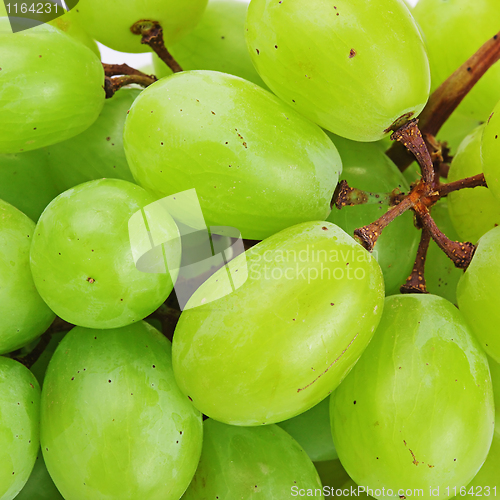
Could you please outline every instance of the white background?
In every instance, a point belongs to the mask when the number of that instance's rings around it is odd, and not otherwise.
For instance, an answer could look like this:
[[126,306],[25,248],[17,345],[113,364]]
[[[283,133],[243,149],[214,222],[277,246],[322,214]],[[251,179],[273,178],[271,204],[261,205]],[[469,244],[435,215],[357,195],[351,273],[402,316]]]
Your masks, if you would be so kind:
[[[143,54],[127,54],[115,51],[98,43],[101,54],[101,58],[103,62],[116,64],[125,63],[134,68],[139,69],[152,65],[152,58],[150,53]],[[408,0],[408,3],[414,6],[419,0]],[[241,1],[248,2],[248,0],[238,0]],[[150,73],[153,70],[149,70]]]

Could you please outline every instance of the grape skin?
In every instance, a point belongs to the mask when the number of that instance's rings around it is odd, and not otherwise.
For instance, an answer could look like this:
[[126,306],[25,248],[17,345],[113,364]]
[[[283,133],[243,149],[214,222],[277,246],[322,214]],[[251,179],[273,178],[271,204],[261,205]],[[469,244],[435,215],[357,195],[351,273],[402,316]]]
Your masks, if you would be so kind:
[[485,178],[489,189],[496,198],[499,203],[500,201],[500,114],[500,102],[494,109],[489,118],[485,127],[483,134],[481,146],[481,153],[483,161],[483,166]]

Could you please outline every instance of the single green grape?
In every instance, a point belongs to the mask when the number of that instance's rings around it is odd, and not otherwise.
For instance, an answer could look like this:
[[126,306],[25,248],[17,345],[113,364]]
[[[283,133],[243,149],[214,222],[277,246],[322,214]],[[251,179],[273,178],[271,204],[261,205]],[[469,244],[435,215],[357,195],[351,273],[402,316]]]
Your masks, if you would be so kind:
[[54,482],[64,498],[94,500],[100,499],[115,500],[178,500],[187,487],[195,472],[202,448],[202,416],[176,386],[171,365],[171,344],[163,335],[144,321],[123,328],[106,330],[94,330],[76,327],[65,336],[50,361],[42,391],[41,414],[41,443],[46,466]]
[[57,189],[56,185],[49,167],[47,152],[43,149],[16,154],[0,155],[0,198],[15,206],[33,220],[37,221],[44,209],[61,191]]
[[294,492],[294,488],[305,490],[316,490],[320,493],[315,498],[323,499],[321,492],[321,482],[312,462],[297,442],[288,434],[276,425],[260,427],[239,427],[226,425],[211,419],[204,421],[204,433],[202,454],[196,473],[182,500],[228,499],[249,500],[281,500]]
[[[46,209],[40,218],[36,227],[30,255],[31,268],[36,286],[41,296],[60,317],[71,323],[92,328],[114,328],[132,323],[149,315],[165,301],[173,287],[173,280],[169,272],[151,273],[139,271],[134,263],[129,236],[129,220],[134,214],[156,200],[139,186],[122,180],[103,179],[82,184],[59,195]],[[161,230],[171,240],[174,250],[179,243],[177,226],[167,211],[162,211],[158,223]]]
[[[198,26],[189,34],[168,49],[184,70],[211,70],[231,74],[243,78],[263,87],[266,87],[252,64],[246,45],[244,27],[248,5],[248,1],[230,0],[211,0]],[[173,73],[154,53],[153,58],[156,76],[160,78]]]
[[[448,194],[448,201],[449,215],[461,241],[469,241],[476,244],[480,237],[491,229],[500,224],[500,200],[495,197],[487,187],[477,187],[473,189],[464,189]],[[471,134],[464,139],[453,159],[448,176],[448,183],[483,173],[483,168],[481,154],[481,143],[484,126],[480,126]]]
[[457,289],[458,306],[465,317],[486,353],[493,358],[496,362],[500,362],[500,337],[498,333],[498,326],[500,322],[500,289],[498,285],[500,281],[500,226],[491,230],[480,239],[472,260],[468,268],[459,281]]
[[333,442],[331,432],[329,412],[329,399],[327,398],[309,410],[291,419],[281,422],[278,425],[290,434],[301,446],[308,455],[311,460],[315,462],[324,461],[330,461],[338,458]]
[[[431,239],[426,259],[424,272],[427,290],[432,294],[437,295],[446,299],[453,304],[457,304],[457,298],[456,291],[459,280],[463,274],[463,270],[456,268],[453,262],[438,246],[435,241]],[[447,200],[441,200],[432,207],[432,217],[441,231],[449,238],[453,241],[460,241],[449,215],[448,204]]]
[[141,36],[132,33],[131,28],[139,21],[148,21],[159,22],[163,30],[164,41],[167,47],[179,40],[193,29],[199,23],[207,4],[208,0],[185,0],[181,2],[177,0],[150,0],[146,2],[142,0],[108,0],[104,3],[100,0],[80,0],[72,12],[76,21],[89,35],[110,48],[123,52],[139,53],[151,51],[148,46],[141,43]]
[[[341,156],[343,164],[342,179],[347,180],[350,186],[366,191],[383,194],[395,191],[409,193],[409,187],[403,175],[396,166],[380,149],[376,144],[358,143],[334,136],[333,140]],[[384,276],[386,295],[391,295],[399,292],[400,286],[404,284],[413,267],[419,240],[419,233],[414,227],[412,214],[407,212],[393,221],[383,232],[377,241],[373,253],[381,268]],[[378,219],[390,208],[386,201],[374,199],[372,203],[344,207],[340,210],[334,208],[327,220],[338,225],[352,236],[355,229],[365,226]]]
[[39,435],[40,388],[33,374],[19,362],[0,356],[0,496],[1,500],[10,500],[14,498],[27,482],[32,471],[40,444]]
[[413,18],[402,0],[381,0],[368,2],[364,0],[288,0],[280,2],[273,0],[252,0],[249,7],[246,26],[247,45],[255,67],[269,88],[295,109],[331,132],[349,139],[366,142],[380,140],[393,128],[419,115],[428,100],[430,84],[430,71],[423,41]]
[[[453,493],[447,493],[446,489],[468,485],[486,459],[494,431],[494,407],[491,381],[487,359],[460,312],[448,300],[432,295],[410,294],[387,297],[381,322],[372,341],[352,371],[331,397],[330,415],[334,440],[341,462],[355,483],[374,489],[386,488],[386,495],[372,493],[376,498],[399,497],[408,489],[419,489],[421,498],[449,498]],[[434,497],[430,497],[430,488],[439,489]]]
[[235,226],[246,239],[260,240],[299,222],[325,219],[330,211],[330,204],[341,168],[341,160],[333,143],[319,127],[304,118],[273,95],[256,85],[231,75],[208,71],[193,71],[176,74],[161,80],[144,90],[135,101],[126,120],[124,135],[125,152],[132,172],[137,182],[158,198],[195,188],[208,226]]
[[[112,99],[106,100],[103,110],[96,122],[85,131],[77,136],[47,148],[49,163],[52,175],[59,189],[63,191],[87,181],[103,178],[117,178],[132,182],[135,182],[128,166],[123,147],[123,130],[128,110],[141,91],[134,89],[122,89],[114,95]],[[72,162],[67,162],[70,157]]]
[[99,49],[96,43],[87,33],[75,20],[75,11],[68,11],[63,15],[52,20],[49,24],[59,29],[76,40],[90,48],[99,58],[101,57]]
[[327,487],[336,489],[342,486],[350,479],[347,473],[343,467],[339,459],[327,461],[317,462],[314,464],[317,470],[321,480],[322,484]]
[[483,168],[488,187],[495,197],[500,201],[500,112],[500,101],[491,114],[483,133],[481,151],[483,162]]
[[452,500],[457,500],[465,498],[476,498],[479,496],[497,496],[500,489],[500,434],[495,433],[491,447],[487,458],[485,462],[478,473],[470,483],[465,487],[457,490],[457,494]]
[[46,467],[41,450],[39,450],[32,473],[31,474],[28,481],[20,493],[16,496],[16,500],[64,500],[51,478]]
[[104,72],[100,61],[91,50],[58,29],[46,24],[13,34],[2,30],[2,25],[8,22],[7,18],[0,18],[0,43],[2,58],[0,77],[0,153],[16,153],[35,149],[60,142],[84,131],[97,119],[105,101],[104,82]]
[[[431,70],[432,82],[432,91],[437,88],[485,43],[498,32],[500,24],[500,13],[497,0],[474,0],[473,7],[470,0],[420,0],[412,12],[424,33]],[[500,67],[494,65],[467,95],[458,109],[461,114],[477,120],[485,121],[498,99],[498,88],[500,84]]]
[[[177,325],[173,342],[173,363],[175,376],[180,388],[205,415],[226,423],[251,426],[273,423],[288,419],[306,411],[321,401],[337,387],[364,351],[376,328],[383,308],[384,287],[382,273],[375,259],[340,228],[328,222],[309,222],[294,226],[272,236],[237,257],[207,280],[192,296]],[[231,277],[231,287],[228,283],[228,272]]]
[[29,266],[29,255],[35,224],[25,215],[16,208],[0,199],[0,354],[7,353],[15,350],[27,344],[45,332],[56,316],[41,298],[35,287]]

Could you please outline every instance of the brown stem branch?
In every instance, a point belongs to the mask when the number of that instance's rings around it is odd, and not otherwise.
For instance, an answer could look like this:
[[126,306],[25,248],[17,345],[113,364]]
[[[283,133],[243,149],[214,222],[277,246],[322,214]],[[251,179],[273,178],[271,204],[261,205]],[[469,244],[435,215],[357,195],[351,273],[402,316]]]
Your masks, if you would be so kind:
[[112,77],[112,76],[127,75],[145,76],[156,80],[156,77],[153,75],[147,75],[139,70],[131,67],[126,64],[112,64],[102,63],[105,72],[105,76]]
[[424,140],[418,126],[418,119],[413,119],[394,132],[391,136],[391,140],[399,142],[415,156],[421,168],[423,179],[426,184],[432,185],[434,181],[434,171],[433,162],[431,156]]
[[[489,68],[500,59],[500,32],[490,39],[470,58],[449,77],[431,96],[420,117],[421,130],[423,134],[437,135],[440,129],[460,103]],[[386,154],[395,162],[402,172],[413,162],[412,156],[407,153],[401,145],[393,144]]]
[[105,83],[104,87],[107,99],[111,98],[119,89],[127,85],[133,84],[137,84],[146,87],[157,81],[156,77],[152,77],[145,75],[137,75],[129,75],[119,76],[111,78],[106,76],[105,79]]
[[144,44],[149,45],[165,64],[175,73],[183,71],[181,67],[164,45],[163,29],[157,21],[142,20],[137,22],[130,28],[133,34],[142,35],[141,43]]
[[431,238],[431,235],[428,229],[424,227],[421,234],[421,238],[418,249],[416,258],[412,272],[407,279],[405,284],[401,286],[400,291],[402,294],[415,293],[428,293],[426,286],[425,276],[424,274],[426,258]]
[[384,228],[388,226],[394,219],[413,207],[415,201],[412,195],[413,191],[397,205],[388,210],[382,217],[370,224],[361,228],[355,229],[354,234],[360,242],[364,248],[371,252]]
[[414,211],[420,218],[424,227],[429,231],[434,240],[441,249],[454,263],[457,268],[463,269],[467,269],[473,257],[476,248],[471,242],[459,242],[450,240],[446,235],[439,230],[428,209],[423,203],[417,203],[414,207]]
[[440,198],[445,197],[450,193],[456,191],[467,188],[484,187],[488,187],[483,173],[474,176],[462,179],[452,182],[445,184],[441,184],[438,189]]

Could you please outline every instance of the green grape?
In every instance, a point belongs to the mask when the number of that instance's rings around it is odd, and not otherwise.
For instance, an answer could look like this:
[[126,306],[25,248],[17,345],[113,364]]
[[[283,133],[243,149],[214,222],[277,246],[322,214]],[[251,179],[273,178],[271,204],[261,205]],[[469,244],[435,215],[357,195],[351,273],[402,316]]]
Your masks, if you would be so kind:
[[2,58],[0,77],[0,153],[15,153],[36,149],[59,142],[79,134],[91,125],[97,118],[104,104],[105,95],[103,87],[104,73],[100,60],[86,47],[52,26],[46,24],[13,34],[2,30],[2,26],[9,21],[5,18],[0,18],[0,43]]
[[336,134],[354,140],[367,142],[380,140],[393,128],[418,115],[424,107],[429,96],[430,80],[429,65],[421,36],[412,16],[402,0],[381,0],[377,1],[355,0],[289,0],[280,2],[273,0],[252,0],[248,11],[246,29],[247,44],[255,67],[269,88],[290,105],[316,123]]
[[330,211],[330,204],[341,167],[341,161],[335,146],[321,129],[307,120],[270,93],[251,83],[230,75],[208,71],[190,71],[165,78],[144,90],[134,103],[126,120],[124,135],[125,150],[131,170],[138,183],[160,197],[195,188],[208,226],[235,226],[246,239],[260,240],[299,222],[325,219]]
[[294,490],[316,491],[316,498],[323,499],[322,488],[318,474],[308,456],[294,439],[276,425],[261,427],[238,427],[226,425],[209,419],[204,422],[204,433],[202,454],[196,473],[182,500],[228,499],[249,500],[280,500],[293,494]]
[[[486,459],[494,431],[494,409],[492,388],[487,359],[459,311],[448,300],[432,295],[410,294],[387,297],[381,322],[372,341],[352,371],[332,396],[330,412],[333,436],[340,460],[348,473],[356,483],[378,491],[369,494],[377,498],[405,496],[406,489],[420,489],[419,497],[430,498],[429,489],[437,490],[435,498],[449,498],[452,494],[446,492],[446,487],[460,487],[468,484]],[[381,487],[386,489],[386,495],[380,493]]]
[[500,279],[500,226],[493,229],[481,237],[471,263],[466,271],[462,276],[458,284],[457,291],[458,306],[465,317],[486,353],[493,358],[496,362],[500,362],[500,336],[497,331],[500,323],[500,290],[498,286]]
[[495,400],[495,409],[496,411],[495,422],[496,428],[495,426],[496,433],[500,435],[500,364],[490,358],[489,361],[491,375]]
[[[431,293],[442,297],[457,305],[456,287],[463,273],[461,269],[456,268],[452,261],[438,246],[433,240],[431,240],[427,254],[425,266],[425,274],[427,290]],[[432,207],[432,216],[438,227],[453,241],[459,241],[460,239],[454,228],[449,215],[447,200],[442,200]]]
[[[94,124],[81,134],[68,140],[47,148],[51,172],[58,188],[62,191],[84,182],[101,178],[117,178],[133,182],[135,182],[128,166],[123,147],[123,129],[128,110],[141,91],[135,89],[122,89],[114,95],[112,99],[107,99],[101,114]],[[71,158],[70,164],[67,159]]]
[[141,43],[141,36],[133,34],[131,30],[132,26],[139,21],[147,20],[160,23],[163,29],[164,40],[167,47],[183,37],[197,25],[202,16],[207,4],[208,0],[152,0],[146,2],[142,0],[109,0],[105,2],[98,0],[80,0],[72,12],[76,21],[91,36],[108,47],[119,51],[137,53],[150,51],[148,46]]
[[75,11],[69,11],[62,16],[52,20],[49,24],[61,30],[76,40],[90,48],[99,58],[101,57],[99,49],[96,43],[75,21]]
[[[451,1],[437,0],[420,0],[413,10],[413,15],[424,33],[431,70],[432,82],[432,90],[436,89],[486,42],[498,32],[500,24],[500,13],[497,0],[474,0],[472,9],[470,0],[455,0]],[[467,95],[458,109],[460,114],[478,120],[485,121],[498,99],[498,88],[500,84],[500,67],[495,64]]]
[[[132,323],[149,315],[165,301],[173,287],[172,279],[169,273],[149,273],[139,271],[134,263],[128,229],[129,220],[134,214],[155,201],[151,195],[138,186],[122,180],[104,179],[85,183],[63,193],[50,203],[42,215],[35,229],[30,258],[34,281],[41,296],[60,317],[71,323],[92,328],[114,328]],[[178,229],[169,214],[164,210],[158,222],[162,232],[172,239],[175,246],[178,242]]]
[[43,149],[23,153],[6,155],[0,154],[0,198],[15,206],[33,220],[37,221],[44,209],[60,192],[56,187],[49,168],[47,152]]
[[457,500],[465,498],[476,498],[479,496],[487,496],[496,497],[500,489],[500,434],[495,433],[491,447],[487,458],[484,464],[478,473],[470,483],[465,487],[461,489],[457,489],[457,495],[452,500]]
[[[448,200],[449,214],[452,222],[461,240],[476,243],[482,235],[500,224],[500,199],[496,198],[487,187],[477,187],[473,189],[464,189],[448,194]],[[484,126],[480,126],[470,135],[465,138],[453,159],[448,176],[448,183],[483,173],[481,154],[481,142]]]
[[483,133],[481,151],[483,162],[483,168],[488,187],[496,198],[500,200],[500,118],[500,101],[491,114]]
[[27,483],[21,491],[15,498],[18,500],[65,500],[63,498],[54,484],[48,472],[40,449],[36,459],[36,461],[32,472]]
[[171,365],[171,344],[163,335],[143,321],[120,329],[94,330],[78,327],[70,331],[62,341],[50,361],[42,391],[41,414],[41,445],[47,469],[63,497],[68,499],[147,500],[178,500],[187,487],[196,470],[202,447],[202,417],[176,386]]
[[[172,46],[169,50],[184,70],[211,70],[231,74],[243,78],[263,87],[266,87],[252,64],[246,45],[244,28],[248,3],[236,0],[211,0],[200,22],[194,31]],[[153,55],[156,76],[163,77],[173,73],[156,55]]]
[[[286,420],[306,411],[321,401],[336,388],[358,359],[370,340],[377,325],[382,311],[384,293],[383,278],[376,260],[340,228],[328,222],[308,222],[292,227],[270,237],[237,257],[207,280],[192,296],[181,316],[173,339],[173,363],[175,376],[180,388],[204,414],[222,422],[238,425],[262,425]],[[231,276],[231,287],[228,283],[227,273]]]
[[322,483],[324,487],[332,488],[336,489],[342,486],[347,481],[350,479],[347,473],[343,467],[339,459],[327,461],[317,462],[314,464],[317,470],[320,477]]
[[36,380],[32,373],[20,363],[9,358],[0,357],[0,496],[1,500],[10,500],[14,498],[27,482],[34,465],[39,447],[39,429],[40,389]]
[[27,344],[45,332],[55,318],[54,314],[41,298],[35,287],[29,266],[29,253],[35,225],[30,219],[12,205],[0,200],[0,355],[17,349]]
[[313,462],[324,461],[330,461],[338,458],[333,442],[330,425],[329,410],[329,399],[327,398],[309,410],[291,419],[279,423],[279,426],[289,433],[301,446]]
[[[366,491],[366,487],[361,487],[356,484],[351,478],[347,482],[342,485],[342,489],[348,491],[350,496],[354,496],[352,492],[354,491],[358,492],[356,497],[363,498],[372,498]],[[349,495],[344,495],[347,496]]]
[[[403,175],[396,166],[380,149],[376,144],[363,144],[350,141],[339,137],[332,138],[340,153],[343,164],[342,179],[347,180],[350,186],[366,191],[377,193],[389,193],[396,189],[400,192],[409,192],[409,187]],[[375,246],[374,255],[378,262],[384,275],[386,295],[391,295],[399,292],[400,287],[411,272],[414,262],[418,245],[419,234],[414,227],[412,214],[408,212],[399,217],[386,228],[377,241]],[[334,208],[327,220],[337,224],[349,234],[353,234],[355,229],[362,227],[376,220],[390,208],[387,203],[381,200],[377,202],[354,206],[347,206],[339,210]]]

